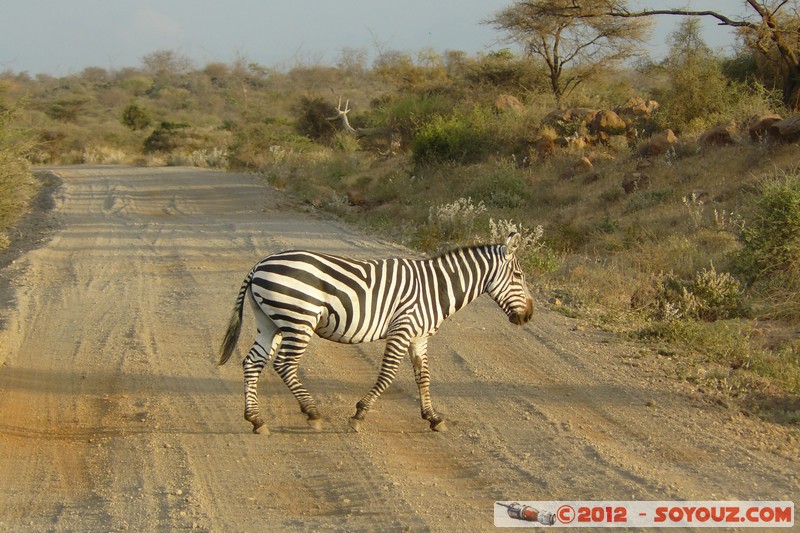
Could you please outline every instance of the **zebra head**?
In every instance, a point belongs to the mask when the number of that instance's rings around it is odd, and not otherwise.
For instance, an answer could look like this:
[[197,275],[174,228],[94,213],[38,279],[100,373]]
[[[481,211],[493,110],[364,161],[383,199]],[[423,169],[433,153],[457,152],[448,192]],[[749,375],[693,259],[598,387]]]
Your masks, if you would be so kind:
[[487,287],[487,292],[504,311],[512,323],[521,325],[529,321],[532,316],[532,299],[527,288],[522,270],[515,252],[519,248],[521,241],[521,235],[513,230],[508,236],[504,245],[499,247],[499,257],[494,273],[490,278]]

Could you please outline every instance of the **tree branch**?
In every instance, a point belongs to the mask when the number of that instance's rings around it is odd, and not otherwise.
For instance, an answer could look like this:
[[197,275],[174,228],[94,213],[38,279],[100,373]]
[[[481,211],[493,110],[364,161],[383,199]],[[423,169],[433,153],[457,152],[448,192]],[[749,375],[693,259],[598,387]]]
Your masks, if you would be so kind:
[[341,96],[338,99],[338,104],[336,109],[337,115],[332,117],[327,117],[326,120],[331,121],[340,120],[345,130],[355,135],[359,134],[358,130],[357,130],[350,125],[347,115],[350,111],[349,106],[349,99],[346,101],[344,110],[341,106],[342,100]]
[[645,17],[657,15],[703,16],[710,16],[720,21],[719,25],[754,29],[758,28],[758,24],[752,22],[740,20],[735,20],[714,11],[705,10],[699,11],[676,9],[662,9],[660,10],[646,10],[635,12],[625,10],[621,11],[611,11],[605,14],[613,17],[634,18]]
[[777,13],[783,6],[789,2],[789,0],[782,0],[773,10],[770,14],[771,17],[775,16]]

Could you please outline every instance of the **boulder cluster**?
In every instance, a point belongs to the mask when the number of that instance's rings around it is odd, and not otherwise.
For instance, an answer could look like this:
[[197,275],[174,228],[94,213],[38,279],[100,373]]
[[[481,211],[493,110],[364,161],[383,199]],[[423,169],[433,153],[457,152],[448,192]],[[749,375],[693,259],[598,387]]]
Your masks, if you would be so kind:
[[[649,180],[646,173],[640,171],[648,165],[647,159],[665,154],[679,143],[679,137],[670,129],[658,130],[648,136],[647,132],[653,131],[652,115],[660,107],[657,101],[634,97],[619,107],[604,110],[580,107],[555,110],[546,115],[542,122],[543,126],[538,135],[529,145],[531,156],[543,159],[551,155],[560,147],[568,147],[580,150],[600,145],[612,148],[633,147],[637,156],[641,159],[636,172],[624,177],[622,187],[628,195],[646,186]],[[745,143],[790,142],[800,140],[800,114],[787,117],[774,113],[767,113],[753,117],[745,126],[738,126],[732,122],[715,126],[688,141],[700,148],[736,145]],[[561,174],[561,179],[569,179],[580,175],[586,183],[596,180],[599,176],[594,167],[596,160],[611,157],[599,151],[591,151],[580,157]],[[513,109],[513,104],[497,101],[497,108]]]
[[[680,140],[671,129],[661,130],[646,136],[646,132],[653,131],[652,115],[660,107],[657,101],[634,97],[615,109],[596,109],[580,107],[554,110],[545,116],[542,130],[537,138],[530,143],[532,152],[542,158],[552,154],[557,147],[571,147],[580,149],[596,145],[619,147],[635,145],[638,156],[647,157],[662,155]],[[748,137],[753,142],[792,142],[800,139],[800,114],[785,118],[775,113],[766,113],[755,117],[745,126],[741,128],[732,123],[718,125],[697,136],[694,142],[703,147],[734,145],[747,142]],[[510,107],[507,102],[503,102],[506,108]]]
[[600,144],[614,146],[625,146],[639,135],[659,105],[656,101],[635,97],[615,109],[597,109],[580,107],[554,110],[544,117],[542,134],[532,143],[532,147],[540,156],[549,155],[557,146],[582,148]]

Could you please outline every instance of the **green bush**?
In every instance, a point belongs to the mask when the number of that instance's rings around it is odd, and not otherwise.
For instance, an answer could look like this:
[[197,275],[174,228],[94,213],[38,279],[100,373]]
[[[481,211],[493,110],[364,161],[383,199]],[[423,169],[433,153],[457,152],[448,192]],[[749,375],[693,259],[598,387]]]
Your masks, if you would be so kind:
[[144,149],[145,153],[150,153],[161,152],[166,153],[170,152],[179,146],[185,130],[189,126],[187,124],[164,121],[144,140]]
[[800,173],[795,169],[762,181],[758,194],[753,201],[753,214],[748,219],[739,235],[742,247],[736,256],[734,263],[740,274],[750,284],[750,292],[755,301],[754,306],[762,317],[795,320],[800,318]]
[[698,318],[708,321],[712,321],[741,316],[744,311],[742,299],[742,292],[739,282],[730,274],[726,272],[717,272],[712,263],[710,269],[704,269],[696,274],[690,289],[696,302]]
[[439,116],[419,128],[412,144],[412,152],[415,163],[433,163],[450,162],[465,164],[478,162],[494,151],[496,147],[495,141],[490,124],[491,116],[489,112],[477,106],[468,114],[454,113],[447,117]]
[[295,107],[294,110],[296,117],[296,129],[299,134],[307,136],[313,140],[326,142],[330,140],[336,132],[336,128],[333,122],[327,119],[338,116],[336,110],[328,101],[320,97],[315,97],[303,96]]
[[738,265],[744,275],[751,281],[778,273],[789,273],[800,278],[800,167],[761,182],[759,194],[754,201],[754,213],[751,219],[746,222],[740,236],[743,247],[738,258]]
[[122,122],[125,126],[134,131],[144,129],[150,126],[152,121],[150,116],[146,109],[142,107],[135,102],[131,102],[123,111],[122,118]]
[[774,96],[759,84],[730,78],[726,74],[726,61],[716,57],[700,36],[700,25],[697,19],[685,18],[680,24],[677,30],[670,35],[670,53],[663,63],[668,79],[666,89],[654,91],[654,96],[662,105],[654,118],[660,129],[669,128],[677,132],[702,131],[726,121],[748,121],[751,115],[763,112],[776,103]]
[[372,126],[388,126],[401,135],[404,142],[410,141],[419,127],[426,122],[442,116],[452,114],[456,102],[450,97],[444,94],[425,92],[427,93],[404,93],[394,97],[386,97],[374,103],[375,110],[372,114]]
[[654,117],[661,128],[670,128],[677,132],[701,131],[715,125],[724,118],[725,111],[730,108],[734,93],[731,89],[719,63],[713,58],[704,58],[678,65],[670,71],[670,85],[664,92],[656,92],[656,99],[661,103],[661,107]]

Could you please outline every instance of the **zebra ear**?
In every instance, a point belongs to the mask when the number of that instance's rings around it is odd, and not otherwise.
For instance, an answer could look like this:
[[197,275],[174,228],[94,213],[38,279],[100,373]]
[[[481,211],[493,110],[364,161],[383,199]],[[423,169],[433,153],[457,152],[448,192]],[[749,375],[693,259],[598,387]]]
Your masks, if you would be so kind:
[[506,240],[505,245],[507,249],[507,254],[510,256],[514,254],[519,247],[521,242],[521,235],[515,231],[511,231]]

